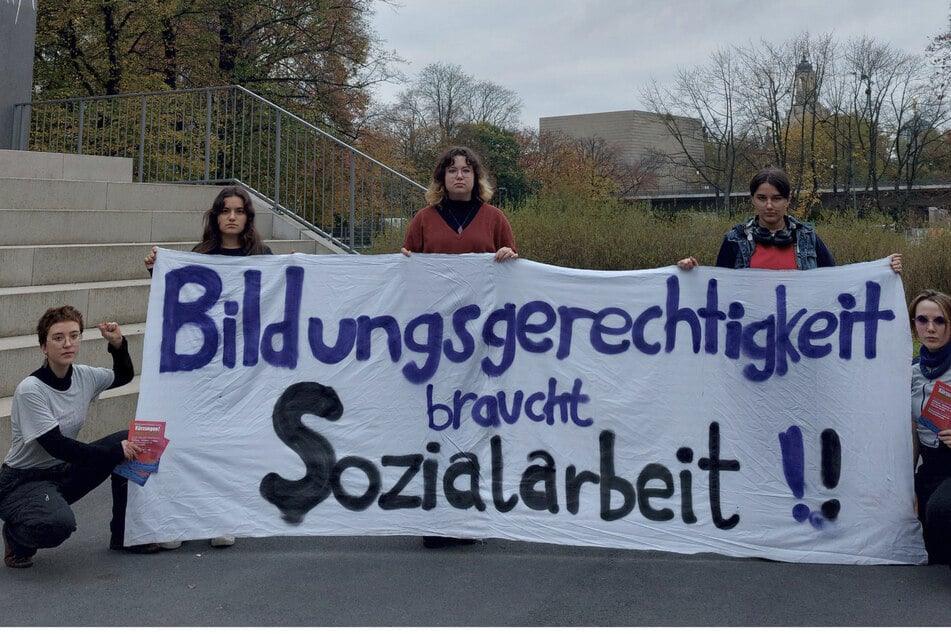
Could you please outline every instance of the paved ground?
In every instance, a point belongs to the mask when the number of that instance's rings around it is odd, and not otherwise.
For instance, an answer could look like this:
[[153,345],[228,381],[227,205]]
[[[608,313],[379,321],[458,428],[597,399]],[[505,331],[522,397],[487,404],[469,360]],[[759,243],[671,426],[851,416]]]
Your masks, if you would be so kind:
[[951,570],[945,566],[850,566],[791,564],[708,555],[690,555],[541,545],[494,540],[475,546],[441,550],[424,550],[418,537],[364,538],[288,538],[242,539],[231,549],[213,550],[204,542],[187,542],[181,549],[154,555],[134,555],[107,550],[109,495],[106,485],[75,505],[80,528],[63,546],[37,554],[35,567],[24,570],[0,569],[0,626],[739,626],[935,626],[951,624]]

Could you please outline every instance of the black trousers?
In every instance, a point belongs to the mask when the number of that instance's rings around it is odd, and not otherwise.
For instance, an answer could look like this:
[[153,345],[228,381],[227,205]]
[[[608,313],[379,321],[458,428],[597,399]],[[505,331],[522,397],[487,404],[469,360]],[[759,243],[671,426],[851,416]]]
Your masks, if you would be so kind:
[[951,477],[942,477],[928,476],[920,473],[916,475],[915,486],[918,502],[918,514],[923,526],[923,536],[930,564],[951,564]]
[[[75,464],[66,464],[46,469],[17,469],[4,465],[0,471],[0,517],[4,522],[4,534],[18,556],[32,556],[38,549],[55,547],[63,543],[76,529],[76,519],[70,506],[111,477],[113,505],[113,516],[110,525],[110,544],[121,545],[123,541],[128,488],[127,479],[112,474],[113,465],[90,466]],[[97,445],[111,446],[127,438],[128,431],[119,431],[91,443]]]

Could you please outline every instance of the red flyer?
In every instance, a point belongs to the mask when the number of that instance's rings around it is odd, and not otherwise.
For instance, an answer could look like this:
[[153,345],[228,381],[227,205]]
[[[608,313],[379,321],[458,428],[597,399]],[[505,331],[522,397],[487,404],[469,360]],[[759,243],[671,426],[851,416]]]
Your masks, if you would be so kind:
[[951,385],[941,381],[936,381],[935,385],[918,421],[936,431],[951,429]]
[[117,466],[113,471],[140,485],[144,485],[150,474],[158,471],[160,459],[169,442],[165,435],[165,421],[147,421],[133,420],[130,424],[128,437],[129,441],[138,446],[141,450],[134,460],[125,460]]
[[139,447],[142,451],[136,456],[135,462],[141,463],[145,465],[157,465],[160,458],[169,441],[165,437],[165,421],[147,421],[133,420],[130,424],[128,440]]

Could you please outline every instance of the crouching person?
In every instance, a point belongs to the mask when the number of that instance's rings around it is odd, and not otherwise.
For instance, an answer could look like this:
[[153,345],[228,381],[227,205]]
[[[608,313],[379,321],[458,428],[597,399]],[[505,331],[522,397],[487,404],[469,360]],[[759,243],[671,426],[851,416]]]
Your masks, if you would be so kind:
[[[42,366],[19,384],[14,394],[11,415],[12,443],[0,470],[0,517],[3,521],[4,563],[10,568],[26,568],[33,565],[33,557],[38,549],[57,547],[76,530],[75,517],[70,506],[109,478],[114,466],[135,456],[141,449],[128,441],[126,431],[117,432],[89,444],[75,440],[84,423],[88,407],[103,391],[129,383],[135,375],[126,340],[115,321],[98,324],[113,359],[113,370],[74,363],[82,341],[83,321],[82,314],[71,305],[48,309],[38,322],[37,331],[40,347],[47,359]],[[113,508],[110,548],[122,549],[128,482],[123,478],[112,475]],[[127,548],[130,552],[158,552],[156,543]]]

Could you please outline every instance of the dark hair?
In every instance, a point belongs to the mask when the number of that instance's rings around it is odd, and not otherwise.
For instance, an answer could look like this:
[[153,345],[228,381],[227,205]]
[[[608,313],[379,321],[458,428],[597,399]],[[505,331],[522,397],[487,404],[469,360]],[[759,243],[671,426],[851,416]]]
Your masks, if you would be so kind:
[[489,179],[489,175],[480,158],[474,151],[469,148],[461,146],[454,146],[445,151],[438,161],[434,169],[432,179],[425,195],[426,202],[431,205],[436,205],[442,202],[446,195],[445,184],[445,175],[448,168],[453,164],[455,157],[463,156],[468,164],[473,170],[474,181],[473,196],[483,202],[488,202],[493,194],[493,189]]
[[70,305],[67,305],[55,308],[48,308],[40,318],[37,325],[37,333],[40,345],[45,345],[49,331],[53,325],[63,322],[73,321],[78,323],[81,333],[83,329],[83,316],[76,308]]
[[908,309],[909,317],[913,333],[915,330],[915,314],[919,303],[926,300],[931,301],[938,305],[946,321],[951,322],[951,296],[938,290],[930,289],[925,289],[918,294],[910,303]]
[[754,175],[750,183],[750,195],[754,196],[759,187],[765,183],[772,184],[783,198],[789,199],[791,188],[789,179],[787,175],[783,170],[770,166],[766,166]]
[[213,253],[221,249],[221,232],[218,222],[218,216],[224,211],[225,199],[231,197],[241,198],[246,217],[245,227],[239,237],[240,245],[246,255],[260,255],[265,253],[264,241],[254,225],[255,213],[251,197],[247,190],[239,186],[226,186],[218,193],[211,207],[204,215],[202,241],[191,250],[195,253]]

